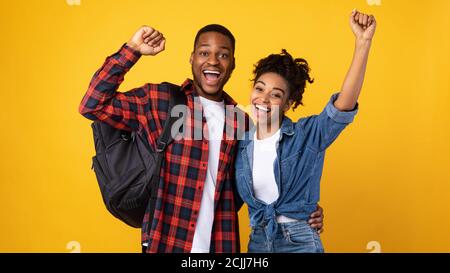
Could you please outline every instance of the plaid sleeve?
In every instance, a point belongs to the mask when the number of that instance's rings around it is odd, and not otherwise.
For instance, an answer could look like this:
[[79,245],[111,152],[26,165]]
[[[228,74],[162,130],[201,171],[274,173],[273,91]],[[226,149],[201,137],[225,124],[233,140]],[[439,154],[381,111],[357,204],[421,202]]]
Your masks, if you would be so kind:
[[127,92],[117,92],[119,86],[123,81],[125,75],[141,56],[140,53],[129,48],[125,43],[118,52],[108,57],[101,68],[95,73],[91,81],[87,92],[83,98],[79,107],[79,112],[85,117],[92,120],[101,120],[119,129],[130,130],[139,130],[145,118],[145,112],[149,111],[150,104],[148,98],[150,83],[141,87],[133,89]]

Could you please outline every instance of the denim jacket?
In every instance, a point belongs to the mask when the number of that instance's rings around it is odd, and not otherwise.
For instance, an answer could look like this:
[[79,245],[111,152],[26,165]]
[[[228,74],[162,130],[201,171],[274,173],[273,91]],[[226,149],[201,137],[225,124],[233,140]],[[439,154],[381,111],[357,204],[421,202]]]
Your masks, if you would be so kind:
[[302,118],[294,124],[286,115],[282,120],[280,136],[276,151],[277,155],[273,169],[279,193],[278,199],[269,205],[254,196],[252,181],[253,151],[253,139],[255,128],[246,132],[244,140],[240,140],[235,164],[236,174],[236,188],[241,198],[248,205],[251,227],[262,225],[267,227],[268,236],[274,236],[277,229],[276,217],[280,215],[299,220],[308,220],[311,213],[315,211],[319,200],[320,192],[320,182],[324,161],[325,151],[348,124],[352,122],[358,110],[358,104],[353,111],[340,111],[333,105],[339,94],[335,93],[331,98],[323,111],[318,115]]

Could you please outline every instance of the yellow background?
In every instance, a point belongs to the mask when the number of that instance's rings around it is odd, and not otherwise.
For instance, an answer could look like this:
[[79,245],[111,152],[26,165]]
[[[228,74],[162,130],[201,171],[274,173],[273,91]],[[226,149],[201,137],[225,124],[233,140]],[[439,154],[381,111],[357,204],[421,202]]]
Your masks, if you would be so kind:
[[[0,0],[1,89],[0,230],[0,252],[70,252],[66,245],[71,241],[79,242],[82,252],[139,252],[140,231],[126,226],[111,216],[104,207],[91,165],[91,157],[94,151],[90,122],[78,114],[78,106],[92,76],[107,56],[115,52],[143,23],[163,31],[167,40],[166,51],[155,57],[143,57],[127,76],[120,90],[124,91],[148,82],[169,81],[179,83],[192,74],[188,60],[196,31],[208,23],[220,23],[230,28],[237,39],[237,67],[225,89],[241,104],[246,105],[249,97],[252,66],[260,58],[285,48],[295,56],[306,58],[311,66],[315,83],[306,88],[304,106],[288,116],[296,118],[320,112],[332,93],[339,89],[351,60],[354,39],[348,24],[348,16],[353,8],[376,15],[378,23],[360,103],[360,111],[354,122],[328,150],[323,174],[321,204],[325,210],[325,233],[321,236],[327,252],[371,252],[366,247],[370,241],[377,241],[383,252],[450,252],[450,143],[449,51],[450,0],[382,0],[382,6],[369,6],[366,0],[272,1],[143,1],[81,0],[81,6],[69,6],[65,0],[34,0],[10,1]],[[242,250],[246,251],[249,232],[247,210],[240,211]]]

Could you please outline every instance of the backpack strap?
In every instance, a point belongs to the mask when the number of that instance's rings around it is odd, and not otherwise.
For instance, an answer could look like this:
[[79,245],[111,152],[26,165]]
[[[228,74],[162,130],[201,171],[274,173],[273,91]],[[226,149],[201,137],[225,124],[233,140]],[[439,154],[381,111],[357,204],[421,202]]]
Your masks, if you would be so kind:
[[164,124],[163,130],[162,132],[156,141],[156,154],[157,156],[155,172],[153,175],[149,184],[150,190],[150,217],[152,217],[153,212],[155,208],[156,202],[159,183],[159,180],[162,162],[164,159],[164,152],[166,148],[173,140],[171,133],[171,128],[174,123],[180,118],[178,117],[172,117],[171,112],[172,108],[176,105],[182,104],[183,105],[187,105],[187,100],[185,95],[183,91],[181,91],[181,87],[167,82],[161,83],[167,85],[169,89],[169,99],[168,116]]
[[169,99],[168,116],[165,122],[162,132],[156,141],[156,152],[160,153],[164,151],[167,146],[173,141],[171,134],[172,125],[180,118],[178,117],[171,117],[171,111],[174,106],[182,104],[183,105],[187,105],[186,97],[184,93],[181,91],[181,87],[167,82],[161,83],[167,85],[169,89]]

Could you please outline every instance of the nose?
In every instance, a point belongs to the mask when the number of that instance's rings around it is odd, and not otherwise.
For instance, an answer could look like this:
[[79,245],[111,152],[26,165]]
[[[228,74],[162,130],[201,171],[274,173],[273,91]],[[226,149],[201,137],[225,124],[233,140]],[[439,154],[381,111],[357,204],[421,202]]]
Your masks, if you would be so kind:
[[269,95],[265,94],[263,94],[259,96],[260,101],[263,103],[268,103],[270,102],[269,97]]
[[210,54],[208,57],[208,61],[207,59],[208,64],[213,65],[217,65],[219,62],[217,57],[216,54]]

